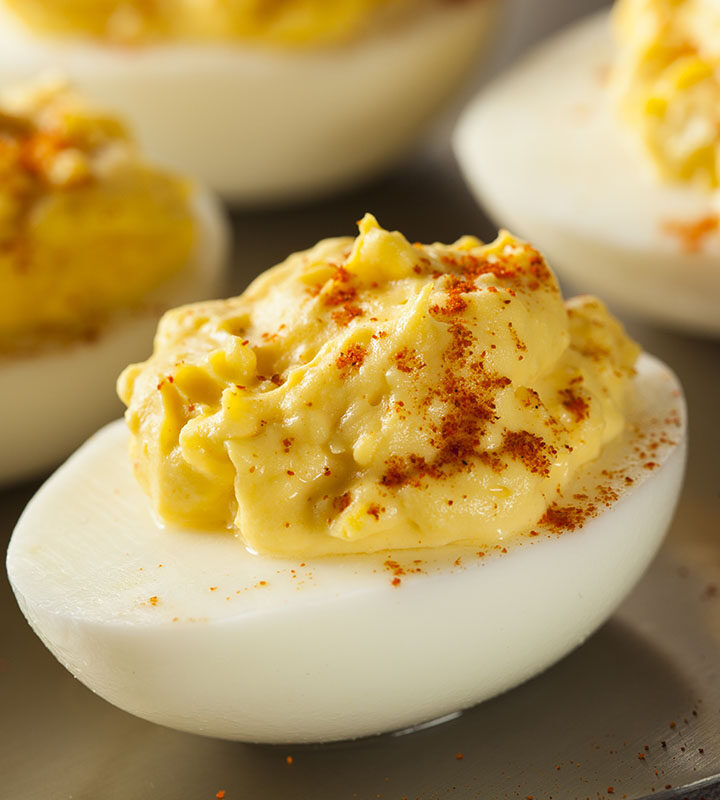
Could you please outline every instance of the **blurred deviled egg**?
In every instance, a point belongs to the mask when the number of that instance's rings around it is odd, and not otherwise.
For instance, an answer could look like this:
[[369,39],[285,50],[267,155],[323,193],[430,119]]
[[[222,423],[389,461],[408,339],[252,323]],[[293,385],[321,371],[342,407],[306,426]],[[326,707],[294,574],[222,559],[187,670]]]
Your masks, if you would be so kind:
[[453,244],[411,245],[400,233],[383,230],[368,214],[356,238],[328,239],[261,275],[242,296],[168,311],[160,324],[152,357],[123,371],[117,388],[128,407],[125,418],[100,431],[51,478],[30,503],[13,534],[7,564],[12,587],[29,622],[60,661],[96,693],[134,714],[174,728],[231,739],[278,742],[343,739],[405,728],[457,712],[530,678],[580,644],[609,616],[648,566],[669,524],[684,470],[685,417],[681,390],[670,370],[638,349],[598,300],[584,296],[564,303],[554,276],[536,249],[505,232],[488,245],[466,236]]
[[0,464],[0,482],[17,480],[48,468],[62,459],[98,426],[119,413],[113,389],[117,372],[128,359],[146,355],[158,316],[171,305],[216,295],[221,289],[227,251],[225,222],[214,198],[183,180],[151,166],[140,159],[120,120],[92,109],[61,81],[50,79],[6,92],[0,96]]
[[610,16],[606,11],[580,22],[541,45],[479,95],[464,114],[455,133],[456,152],[471,189],[494,217],[535,241],[576,285],[599,293],[618,307],[688,331],[720,335],[720,196],[720,4],[711,0],[619,0]]
[[498,0],[288,0],[279,4],[253,0],[219,1],[165,0],[149,3],[139,0],[3,0],[0,4],[0,80],[21,78],[47,67],[62,68],[94,101],[111,104],[129,120],[149,158],[193,176],[238,202],[253,203],[302,198],[342,187],[379,171],[403,153],[484,51],[492,32]]

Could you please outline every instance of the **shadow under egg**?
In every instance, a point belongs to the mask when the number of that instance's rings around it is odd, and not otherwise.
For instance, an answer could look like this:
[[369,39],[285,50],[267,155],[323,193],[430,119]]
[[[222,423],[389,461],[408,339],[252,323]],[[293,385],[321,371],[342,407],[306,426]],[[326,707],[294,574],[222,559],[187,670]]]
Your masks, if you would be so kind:
[[665,785],[650,768],[663,748],[653,732],[667,729],[669,715],[691,715],[696,696],[690,676],[684,674],[680,665],[672,663],[632,629],[613,619],[585,644],[548,671],[517,688],[439,724],[421,726],[417,730],[320,745],[265,746],[218,743],[214,771],[225,776],[225,785],[240,787],[257,799],[281,796],[288,800],[314,797],[313,790],[321,781],[325,795],[369,800],[382,797],[432,797],[434,793],[456,790],[460,797],[553,796],[566,798],[593,796],[615,783],[629,796],[648,793]]

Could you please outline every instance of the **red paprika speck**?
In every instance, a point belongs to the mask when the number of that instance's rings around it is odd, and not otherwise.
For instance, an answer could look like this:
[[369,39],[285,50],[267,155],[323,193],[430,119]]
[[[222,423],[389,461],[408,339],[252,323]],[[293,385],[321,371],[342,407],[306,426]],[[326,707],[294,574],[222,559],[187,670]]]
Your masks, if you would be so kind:
[[367,354],[367,350],[363,345],[355,344],[340,353],[336,360],[336,367],[342,371],[346,372],[351,369],[359,369],[363,363]]
[[588,417],[589,413],[589,405],[586,399],[569,387],[560,391],[560,395],[562,404],[573,416],[576,422],[580,422]]
[[334,498],[333,501],[333,507],[338,513],[342,513],[351,503],[352,499],[352,494],[348,491],[342,495]]
[[331,313],[332,320],[341,327],[345,327],[356,317],[362,316],[363,312],[361,308],[352,302],[347,302],[340,308]]
[[527,470],[533,473],[548,476],[551,464],[551,460],[548,454],[554,455],[551,449],[541,437],[524,430],[518,431],[512,431],[506,430],[503,440],[502,451],[512,458],[521,462]]
[[224,800],[224,799],[226,795],[226,791],[224,790],[219,790],[216,794],[216,796],[217,800]]
[[392,585],[396,587],[400,585],[401,583],[401,579],[397,577],[396,577],[391,581]]
[[367,514],[373,517],[377,521],[381,513],[385,511],[385,508],[380,506],[376,504],[371,504],[367,510]]

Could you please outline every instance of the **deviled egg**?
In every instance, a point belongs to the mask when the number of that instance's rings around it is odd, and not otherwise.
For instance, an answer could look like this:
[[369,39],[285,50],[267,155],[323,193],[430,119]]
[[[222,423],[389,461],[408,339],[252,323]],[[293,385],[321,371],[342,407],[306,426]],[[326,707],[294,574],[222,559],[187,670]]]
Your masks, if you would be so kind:
[[718,231],[717,155],[720,149],[717,109],[720,96],[717,38],[720,16],[717,3],[692,0],[620,0],[614,10],[615,42],[607,11],[581,21],[538,47],[485,90],[469,106],[456,129],[455,149],[467,180],[480,202],[495,218],[538,244],[559,270],[581,288],[595,291],[620,308],[699,333],[720,334],[720,235]]
[[0,4],[0,82],[21,79],[47,67],[60,68],[94,101],[112,105],[129,120],[144,150],[154,161],[196,177],[235,201],[251,203],[301,198],[335,189],[370,176],[404,153],[423,127],[486,49],[493,30],[498,0],[468,0],[459,4],[440,0],[301,0],[272,4],[250,0],[232,3],[184,1],[152,4],[122,1],[70,3],[65,0],[3,0]]
[[90,108],[61,81],[47,80],[4,93],[0,99],[0,272],[3,278],[0,299],[0,481],[18,480],[56,465],[100,425],[117,415],[119,408],[113,389],[118,369],[130,359],[148,354],[152,333],[163,310],[180,303],[215,295],[221,290],[228,245],[224,219],[214,199],[198,187],[144,163],[135,152],[120,121]]
[[585,296],[564,304],[553,275],[536,250],[505,232],[487,246],[468,236],[451,245],[413,245],[367,216],[358,237],[326,240],[259,277],[242,297],[180,308],[163,317],[150,360],[127,368],[118,384],[128,417],[100,431],[49,480],[24,512],[10,543],[7,569],[20,606],[39,636],[74,675],[111,702],[146,719],[195,733],[264,743],[343,739],[404,728],[457,712],[529,678],[580,644],[612,612],[649,564],[669,523],[682,479],[686,431],[682,393],[672,372],[637,347],[597,300]]

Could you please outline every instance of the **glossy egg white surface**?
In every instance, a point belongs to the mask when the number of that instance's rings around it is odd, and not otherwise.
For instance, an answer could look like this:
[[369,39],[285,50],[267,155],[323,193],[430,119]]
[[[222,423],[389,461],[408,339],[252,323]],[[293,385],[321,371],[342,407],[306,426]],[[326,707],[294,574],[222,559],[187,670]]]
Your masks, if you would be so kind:
[[690,252],[680,237],[669,232],[667,225],[692,224],[718,212],[717,197],[697,187],[661,182],[634,137],[621,120],[606,83],[614,51],[607,11],[576,24],[538,47],[480,94],[465,111],[455,132],[455,151],[467,181],[478,200],[497,221],[538,245],[561,275],[571,279],[578,290],[596,293],[614,306],[672,326],[704,334],[720,335],[720,235],[708,236],[698,252]]
[[302,199],[347,186],[383,169],[400,156],[417,137],[421,129],[477,61],[494,29],[498,0],[476,0],[423,9],[404,25],[374,32],[355,43],[321,50],[283,51],[242,44],[165,43],[133,48],[118,48],[87,41],[37,35],[24,28],[0,5],[0,85],[25,79],[47,68],[61,69],[95,103],[110,105],[127,120],[149,160],[192,176],[239,203],[249,204]]
[[[672,373],[657,360],[642,356],[626,431],[565,493],[587,493],[602,511],[575,531],[558,534],[542,530],[482,554],[475,548],[325,558],[304,562],[264,558],[247,552],[233,535],[159,527],[130,471],[125,425],[119,420],[98,433],[47,482],[26,509],[13,535],[7,558],[8,574],[21,609],[40,638],[73,675],[110,702],[147,720],[191,732],[230,739],[276,743],[337,740],[411,727],[459,711],[525,681],[571,651],[607,619],[648,566],[668,527],[682,479],[685,453],[685,413],[680,387]],[[608,492],[614,481],[624,487],[616,503]]]
[[224,214],[215,198],[204,190],[195,189],[192,201],[198,228],[197,242],[189,264],[146,297],[142,308],[118,313],[93,338],[64,343],[49,342],[46,348],[35,352],[0,356],[0,484],[18,481],[50,469],[64,459],[86,438],[100,426],[121,413],[122,405],[117,397],[115,386],[118,374],[128,363],[148,357],[159,316],[166,309],[191,301],[210,298],[223,294],[229,251],[229,232]]

